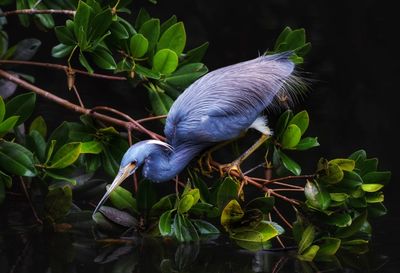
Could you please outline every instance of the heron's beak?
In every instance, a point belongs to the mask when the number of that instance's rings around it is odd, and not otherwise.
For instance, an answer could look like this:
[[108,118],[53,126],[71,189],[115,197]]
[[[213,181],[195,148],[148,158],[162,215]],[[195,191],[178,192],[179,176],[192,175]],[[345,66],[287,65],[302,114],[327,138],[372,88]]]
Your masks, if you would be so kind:
[[106,192],[96,207],[94,211],[92,217],[107,200],[112,192],[129,176],[130,176],[135,169],[136,168],[136,164],[130,163],[132,164],[129,164],[125,167],[120,169],[117,175],[114,179],[114,180],[110,186],[107,186],[107,190]]

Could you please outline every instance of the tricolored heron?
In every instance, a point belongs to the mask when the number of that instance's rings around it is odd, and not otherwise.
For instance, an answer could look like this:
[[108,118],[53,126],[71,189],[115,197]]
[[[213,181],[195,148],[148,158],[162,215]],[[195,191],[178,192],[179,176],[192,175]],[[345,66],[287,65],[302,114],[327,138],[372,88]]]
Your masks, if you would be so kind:
[[161,182],[170,180],[180,173],[193,158],[206,148],[221,142],[236,138],[251,127],[262,133],[262,137],[246,152],[231,164],[232,168],[238,167],[244,158],[262,144],[271,133],[266,123],[267,119],[262,114],[263,110],[272,105],[275,98],[284,91],[290,96],[298,81],[294,73],[294,64],[290,61],[291,51],[272,55],[264,55],[257,58],[218,69],[205,75],[193,83],[176,99],[167,116],[164,132],[166,137],[166,142],[155,140],[145,140],[132,145],[123,156],[118,174],[96,208],[95,212],[107,199],[111,192],[138,169],[138,167],[143,166],[142,175],[149,180],[156,182]]

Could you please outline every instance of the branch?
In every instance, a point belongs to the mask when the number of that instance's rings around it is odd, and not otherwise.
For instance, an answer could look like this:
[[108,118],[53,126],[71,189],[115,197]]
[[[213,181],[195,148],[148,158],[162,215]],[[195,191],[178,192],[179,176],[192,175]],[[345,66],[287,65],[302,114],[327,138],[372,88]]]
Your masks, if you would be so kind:
[[9,60],[0,60],[0,64],[9,64],[26,65],[37,66],[56,69],[60,70],[64,70],[67,74],[74,74],[74,73],[78,74],[82,74],[90,77],[99,78],[110,80],[120,80],[124,81],[128,79],[125,77],[115,76],[102,74],[94,73],[90,73],[86,71],[71,68],[71,67],[66,66],[58,64],[46,63],[37,62],[31,61]]
[[135,130],[144,133],[148,134],[151,138],[159,139],[156,134],[146,129],[138,123],[134,123],[129,121],[125,121],[102,114],[98,113],[94,111],[80,106],[72,103],[67,100],[61,98],[47,91],[29,83],[5,71],[0,69],[0,77],[4,78],[15,83],[20,86],[33,92],[68,109],[81,114],[89,115],[95,118],[109,123],[115,125],[123,127],[129,130]]
[[16,10],[8,11],[1,13],[0,12],[0,17],[5,17],[11,15],[25,14],[29,15],[40,14],[62,14],[74,16],[76,12],[77,11],[71,10],[63,10],[45,9],[41,10],[31,9],[19,9],[21,10]]

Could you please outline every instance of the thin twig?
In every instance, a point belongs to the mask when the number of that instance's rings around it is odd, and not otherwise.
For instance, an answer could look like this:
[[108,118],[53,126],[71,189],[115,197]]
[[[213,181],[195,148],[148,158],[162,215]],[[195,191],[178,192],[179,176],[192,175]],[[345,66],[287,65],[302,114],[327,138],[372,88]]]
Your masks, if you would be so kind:
[[[279,236],[276,236],[276,238],[278,242],[281,246],[283,248],[285,248],[285,246],[281,240]],[[272,220],[271,213],[268,213],[268,217],[270,222],[272,222]]]
[[101,110],[110,112],[114,113],[123,117],[128,121],[132,123],[138,128],[140,128],[142,132],[146,133],[153,138],[156,139],[165,141],[165,137],[159,135],[147,129],[140,124],[135,120],[128,115],[120,111],[110,107],[104,106],[96,106],[91,109],[92,111],[96,111]]
[[311,175],[305,175],[291,176],[281,177],[269,180],[266,180],[265,184],[272,183],[279,181],[291,180],[298,179],[304,179],[313,178],[316,176],[313,174]]
[[255,166],[243,173],[243,175],[246,175],[252,172],[261,167],[264,167],[265,166],[265,162],[263,162]]
[[275,205],[273,208],[275,212],[286,225],[291,229],[294,227],[290,224],[290,223],[280,212],[276,207]]
[[282,182],[275,181],[273,182],[268,182],[272,180],[270,180],[262,179],[264,178],[251,177],[251,179],[252,179],[259,182],[263,182],[263,184],[265,184],[272,183],[270,184],[285,186],[290,188],[299,189],[304,189],[303,187],[286,183]]
[[273,195],[282,199],[286,201],[295,205],[300,205],[300,202],[296,200],[289,198],[283,195],[279,194],[274,191],[270,189],[266,189],[268,190],[272,193],[270,194]]
[[81,114],[93,116],[95,118],[109,123],[115,125],[123,127],[129,129],[133,129],[140,132],[149,134],[149,136],[155,139],[159,140],[163,138],[153,132],[149,131],[141,125],[136,122],[135,123],[127,121],[125,121],[92,111],[92,110],[84,108],[78,105],[72,103],[49,92],[23,80],[5,71],[0,69],[0,77],[4,78],[15,83],[24,88],[34,92],[37,94],[62,106],[65,108]]
[[29,205],[35,218],[38,223],[42,225],[43,223],[43,221],[39,218],[35,209],[32,202],[27,189],[24,181],[22,177],[20,175],[19,179],[20,178],[21,185],[23,189],[25,195],[27,199]]
[[272,190],[276,192],[280,191],[283,192],[281,191],[286,191],[287,193],[287,191],[302,192],[305,190],[303,189],[289,188],[290,189],[281,188],[277,188],[279,189],[274,189]]
[[77,89],[75,83],[72,87],[72,89],[73,89],[78,100],[81,107],[84,108],[84,105],[82,100]]
[[8,11],[1,13],[0,12],[0,17],[12,15],[25,14],[29,15],[40,14],[62,14],[74,16],[76,12],[75,10],[65,10],[45,9],[41,10],[33,9],[19,9],[21,10],[16,10]]
[[9,64],[26,65],[37,66],[61,70],[71,73],[75,73],[80,74],[91,77],[105,79],[110,80],[114,80],[125,81],[128,79],[125,77],[108,75],[96,73],[90,73],[86,71],[81,70],[58,64],[29,61],[11,60],[0,60],[0,65],[3,64]]
[[141,119],[137,120],[138,123],[142,123],[144,122],[156,120],[163,119],[167,117],[167,115],[158,115],[160,116],[155,116]]

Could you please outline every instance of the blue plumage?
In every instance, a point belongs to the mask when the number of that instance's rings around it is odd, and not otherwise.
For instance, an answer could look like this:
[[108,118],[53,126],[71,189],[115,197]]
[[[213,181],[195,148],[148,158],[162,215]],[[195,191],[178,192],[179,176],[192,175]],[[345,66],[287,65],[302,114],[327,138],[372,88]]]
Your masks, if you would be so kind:
[[100,203],[104,202],[111,191],[140,166],[143,165],[142,176],[155,182],[167,181],[173,178],[183,170],[190,161],[194,157],[207,147],[219,142],[235,138],[249,128],[254,128],[265,134],[269,133],[268,127],[266,127],[264,119],[261,115],[264,109],[272,105],[275,97],[281,92],[289,92],[293,90],[293,86],[297,81],[293,75],[294,65],[289,59],[291,52],[259,57],[258,58],[218,69],[207,74],[188,87],[176,100],[169,111],[164,131],[167,139],[167,143],[155,140],[142,141],[133,145],[125,154],[121,162],[120,171]]

